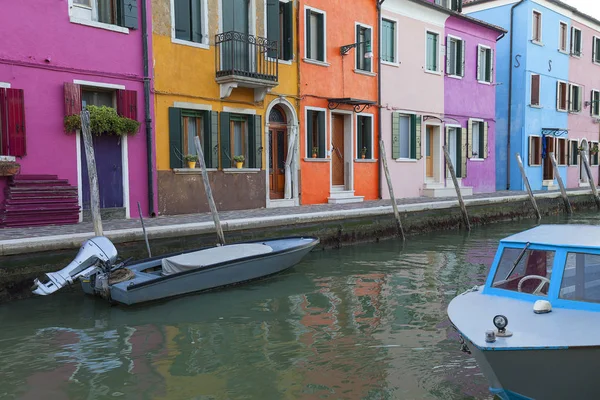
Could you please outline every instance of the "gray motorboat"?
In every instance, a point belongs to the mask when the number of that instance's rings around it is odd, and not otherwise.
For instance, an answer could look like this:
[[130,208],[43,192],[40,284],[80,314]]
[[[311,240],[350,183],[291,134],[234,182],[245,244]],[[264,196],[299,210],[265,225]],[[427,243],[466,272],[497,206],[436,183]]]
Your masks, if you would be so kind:
[[112,302],[129,305],[218,288],[250,281],[279,273],[295,265],[319,243],[319,239],[315,237],[287,237],[267,240],[253,241],[199,249],[140,260],[131,264],[125,262],[117,263],[117,250],[108,238],[101,236],[87,240],[82,246],[74,261],[62,270],[46,274],[44,282],[35,278],[33,292],[39,295],[48,295],[80,279],[84,293],[102,297]]
[[473,354],[490,385],[490,391],[503,399],[600,399],[600,382],[597,378],[597,370],[600,366],[600,290],[600,226],[582,225],[542,225],[501,240],[485,284],[454,297],[448,307],[448,316],[460,335],[463,351]]

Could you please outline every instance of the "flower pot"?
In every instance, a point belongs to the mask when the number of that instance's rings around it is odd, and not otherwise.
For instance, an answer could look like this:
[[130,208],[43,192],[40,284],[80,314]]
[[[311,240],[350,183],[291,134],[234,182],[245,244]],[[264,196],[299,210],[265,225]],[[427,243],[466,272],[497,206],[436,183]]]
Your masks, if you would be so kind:
[[366,156],[365,155],[361,155],[361,159],[365,159]]
[[312,156],[312,158],[317,158],[317,154],[315,153],[313,153]]
[[236,162],[236,167],[239,169],[241,169],[243,165],[243,162]]
[[196,161],[188,161],[188,168],[192,169],[196,167]]

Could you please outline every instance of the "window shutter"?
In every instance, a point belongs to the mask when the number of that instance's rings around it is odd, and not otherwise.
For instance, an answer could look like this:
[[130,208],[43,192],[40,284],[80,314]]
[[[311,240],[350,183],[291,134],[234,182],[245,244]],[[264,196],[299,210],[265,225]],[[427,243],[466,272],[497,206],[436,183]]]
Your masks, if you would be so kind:
[[6,88],[0,88],[0,134],[3,134],[0,138],[1,147],[0,150],[0,154],[8,154],[8,139],[6,136],[8,131],[7,124],[6,96]]
[[[449,137],[450,127],[446,126],[445,133],[444,141],[444,145],[447,149],[449,153],[450,151],[451,150],[447,147],[449,143]],[[445,168],[445,174],[444,176],[445,178],[449,176],[450,174],[447,164],[447,161],[444,153],[443,157]]]
[[467,147],[468,145],[467,152],[467,156],[469,159],[473,158],[473,147],[472,149],[473,143],[473,122],[470,118],[467,123],[467,136],[468,140]]
[[450,74],[451,68],[451,64],[450,45],[450,39],[447,35],[446,37],[446,43],[445,47],[446,59],[446,65],[445,74]]
[[560,81],[557,81],[556,86],[556,109],[559,110],[561,109],[561,105],[560,86]]
[[467,130],[463,128],[458,130],[460,135],[460,151],[458,152],[460,155],[460,161],[456,162],[461,166],[461,177],[466,179],[467,173],[467,145],[468,147],[467,138]]
[[318,158],[325,158],[326,142],[325,116],[325,112],[321,110],[318,114],[318,137],[319,143]]
[[[210,151],[206,151],[210,153],[209,161],[210,159],[210,167],[218,169],[219,165],[219,158],[218,127],[219,122],[218,117],[218,112],[214,111],[210,111]],[[207,129],[207,136],[209,131]]]
[[595,98],[594,94],[594,90],[592,90],[590,96],[590,102],[591,100],[590,108],[590,115],[593,116],[594,114],[595,106],[596,108],[596,103],[594,103]]
[[481,77],[482,76],[481,71],[481,48],[478,44],[477,49],[477,80],[482,80]]
[[117,90],[117,111],[120,116],[127,118],[132,119],[137,121],[137,92],[130,90]]
[[362,120],[365,122],[363,127],[364,131],[363,134],[363,146],[367,148],[366,159],[373,159],[373,153],[372,149],[373,145],[372,119],[372,117],[366,117]]
[[[466,42],[464,40],[459,42],[460,44],[461,64],[461,72],[460,76],[463,77],[465,76],[465,46]],[[462,5],[462,0],[460,0],[461,2]]]
[[322,14],[318,14],[318,16],[317,21],[318,19],[317,36],[318,40],[317,47],[317,56],[318,60],[323,61],[325,60],[325,56],[324,41],[325,37],[324,26],[324,15]]
[[175,18],[175,37],[178,39],[187,40],[191,40],[191,21],[190,14],[191,16],[190,1],[188,0],[174,0]]
[[262,117],[259,115],[254,115],[254,156],[255,160],[254,161],[254,168],[262,169],[263,154],[262,137]]
[[422,131],[421,133],[422,127],[422,117],[420,116],[416,116],[415,118],[416,136],[415,134],[416,140],[415,139],[416,151],[416,159],[419,160],[422,158],[422,148],[421,143]]
[[[267,38],[270,43],[277,42],[279,39],[280,29],[279,22],[279,0],[267,0]],[[278,55],[277,49],[273,50],[269,50],[268,57],[276,59]],[[282,46],[282,43],[278,43],[278,46]]]
[[120,13],[122,17],[121,21],[123,26],[129,28],[134,29],[138,29],[138,11],[137,0],[120,0],[119,3],[120,9]]
[[416,115],[412,114],[410,117],[410,130],[411,128],[410,137],[410,154],[409,152],[410,159],[416,159],[416,153],[417,149],[416,142]]
[[[372,30],[370,29],[366,29],[365,37],[367,41],[368,40],[371,47],[371,51],[374,52],[375,48],[374,44],[372,40]],[[371,71],[371,58],[366,58],[365,61],[365,66],[367,71]],[[365,55],[366,53],[366,44],[364,44],[365,50]]]
[[534,155],[534,151],[533,138],[531,135],[529,138],[529,150],[528,165],[530,166],[534,164],[534,158],[533,160]]
[[577,112],[581,112],[582,111],[583,101],[583,88],[579,86],[577,88],[577,104],[575,109]]
[[567,165],[572,165],[571,161],[571,152],[572,142],[571,140],[567,140]]
[[488,82],[493,82],[494,70],[494,52],[491,48],[490,50],[486,51],[487,61],[487,67],[486,75],[489,71],[489,76],[486,76]]
[[313,123],[312,125],[313,117],[313,112],[315,112],[311,110],[307,110],[306,115],[306,126],[307,142],[306,156],[307,158],[312,157],[312,153],[313,149],[315,146],[313,142]]
[[223,169],[227,168],[231,168],[232,162],[232,156],[230,153],[230,113],[226,112],[221,112],[220,119],[221,141],[220,145],[221,165]]
[[392,115],[392,159],[400,159],[400,149],[399,134],[400,136],[399,128],[400,114],[393,112]]
[[181,109],[172,107],[169,107],[169,132],[170,164],[170,168],[183,168],[183,142],[182,119]]
[[362,116],[358,116],[357,119],[357,142],[356,157],[357,159],[361,158],[361,154],[362,148],[366,146],[363,142],[364,126],[364,119]]
[[592,61],[595,62],[596,60],[596,51],[597,47],[596,46],[597,39],[594,35],[592,43],[593,47],[592,56]]
[[306,28],[304,37],[305,37],[306,48],[306,52],[305,57],[307,58],[311,58],[312,54],[312,44],[310,39],[311,35],[310,36],[311,28],[311,11],[307,9],[305,15],[305,24]]
[[80,86],[73,83],[65,82],[64,85],[65,111],[65,116],[74,115],[79,115],[82,109],[81,93]]
[[571,27],[571,36],[570,49],[570,53],[571,55],[574,54],[574,49],[575,35],[575,31],[574,27]]
[[284,19],[285,23],[283,29],[284,27],[284,43],[279,44],[283,47],[283,55],[285,60],[293,60],[293,26],[294,22],[293,15],[293,4],[295,4],[291,1],[284,4]]
[[203,36],[202,31],[202,13],[201,0],[191,0],[191,21],[192,41],[198,43],[202,43]]
[[488,156],[489,151],[488,146],[488,132],[489,126],[488,122],[484,122],[483,125],[483,157],[485,160]]
[[458,5],[457,8],[457,12],[462,13],[463,0],[457,0]]
[[22,157],[26,155],[26,139],[24,99],[24,91],[21,89],[16,89],[6,88],[3,95],[4,101],[4,118],[7,120],[5,126],[7,130],[2,142],[2,146],[3,154],[18,157]]
[[[355,50],[355,54],[356,58],[355,65],[357,69],[358,69],[361,64],[361,51],[358,51],[360,47],[365,46],[365,44],[360,44]],[[355,43],[361,42],[360,41],[360,35],[361,27],[362,26],[358,25],[354,28],[356,29],[355,36]],[[366,66],[366,61],[365,63],[365,68]],[[362,47],[365,48],[367,47]]]

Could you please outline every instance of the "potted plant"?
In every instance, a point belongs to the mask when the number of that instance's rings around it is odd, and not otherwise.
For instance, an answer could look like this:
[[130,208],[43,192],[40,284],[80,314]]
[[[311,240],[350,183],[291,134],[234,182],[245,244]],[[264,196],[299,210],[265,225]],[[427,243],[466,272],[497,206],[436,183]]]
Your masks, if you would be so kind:
[[[138,132],[140,125],[139,121],[120,116],[114,108],[105,106],[97,106],[89,105],[85,107],[90,112],[90,130],[93,135],[132,135]],[[65,116],[63,121],[64,127],[66,133],[72,133],[81,129],[81,122],[79,114]]]
[[591,146],[590,150],[590,154],[593,155],[597,154],[599,150],[598,144],[593,144],[595,145]]
[[184,160],[188,163],[188,168],[192,169],[196,167],[196,163],[198,162],[198,158],[197,155],[189,154],[184,157]]
[[364,146],[361,150],[361,159],[365,159],[366,157],[367,152],[367,148],[365,147]]
[[236,163],[236,167],[239,169],[241,169],[245,160],[245,157],[242,155],[238,155],[233,157],[233,161]]
[[312,152],[312,158],[317,158],[318,152],[318,147],[313,147]]

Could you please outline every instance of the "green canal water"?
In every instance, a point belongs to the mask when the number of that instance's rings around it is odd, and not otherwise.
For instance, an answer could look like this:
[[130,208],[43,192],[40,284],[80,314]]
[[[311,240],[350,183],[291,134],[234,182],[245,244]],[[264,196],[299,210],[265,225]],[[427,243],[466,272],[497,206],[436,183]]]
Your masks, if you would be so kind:
[[[455,231],[412,237],[403,245],[395,240],[311,253],[303,262],[287,273],[245,286],[132,308],[113,307],[71,289],[46,298],[37,297],[0,306],[0,399],[428,399],[490,399],[486,383],[473,358],[459,350],[458,339],[446,316],[447,305],[455,295],[484,281],[499,238],[533,226],[533,221],[477,228],[470,234]],[[598,216],[580,214],[569,223],[600,223]],[[558,218],[546,223],[565,222]]]

